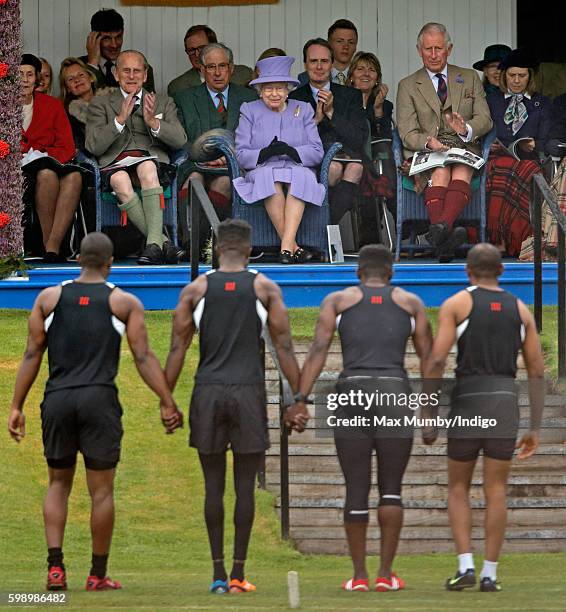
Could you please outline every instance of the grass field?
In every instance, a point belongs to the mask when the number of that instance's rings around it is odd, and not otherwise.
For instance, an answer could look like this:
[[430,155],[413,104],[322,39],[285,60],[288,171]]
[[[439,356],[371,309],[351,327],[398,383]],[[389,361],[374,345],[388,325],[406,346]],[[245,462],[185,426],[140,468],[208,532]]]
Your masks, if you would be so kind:
[[[118,383],[124,411],[125,436],[121,463],[117,474],[117,520],[109,570],[110,575],[124,582],[124,590],[112,593],[85,593],[83,589],[90,562],[89,506],[81,463],[72,497],[64,551],[69,577],[69,609],[144,609],[255,610],[287,608],[286,575],[289,570],[299,571],[303,610],[478,610],[564,610],[566,606],[566,553],[505,555],[501,561],[499,576],[506,592],[496,594],[444,592],[442,583],[455,569],[454,555],[419,555],[398,557],[395,569],[409,582],[406,591],[393,594],[340,592],[339,583],[351,575],[351,564],[347,557],[304,556],[281,540],[271,494],[258,491],[256,518],[246,575],[258,585],[259,593],[237,596],[211,596],[206,592],[210,579],[209,548],[202,514],[203,484],[196,452],[187,446],[187,429],[168,437],[162,433],[156,401],[139,379],[125,343]],[[38,592],[43,590],[46,568],[41,506],[46,483],[46,470],[42,452],[39,409],[46,373],[46,362],[27,401],[27,437],[18,447],[3,433],[1,448],[0,592]],[[7,415],[15,374],[24,348],[27,312],[20,311],[0,311],[2,338],[0,345],[0,403]],[[159,312],[147,314],[151,343],[162,363],[168,348],[171,312]],[[308,338],[312,333],[316,309],[292,310],[292,323],[297,337]],[[198,353],[193,346],[175,396],[180,406],[187,406],[191,385],[188,374],[194,372]],[[548,348],[555,339],[555,315],[549,308],[545,312],[545,343]],[[227,536],[231,536],[232,493],[227,486]],[[231,539],[226,540],[226,559],[231,559]],[[368,568],[374,574],[376,560],[370,560]]]

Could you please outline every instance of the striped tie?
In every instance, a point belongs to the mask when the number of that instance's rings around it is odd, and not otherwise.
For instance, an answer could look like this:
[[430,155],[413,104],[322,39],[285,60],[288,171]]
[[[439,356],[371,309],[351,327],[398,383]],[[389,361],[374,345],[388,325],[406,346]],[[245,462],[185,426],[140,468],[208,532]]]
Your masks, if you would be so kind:
[[224,102],[224,98],[222,93],[218,93],[216,97],[218,101],[217,112],[222,115],[222,114],[226,113],[226,108]]
[[438,85],[437,92],[442,108],[446,102],[447,96],[447,87],[446,82],[441,72],[435,75],[438,80]]

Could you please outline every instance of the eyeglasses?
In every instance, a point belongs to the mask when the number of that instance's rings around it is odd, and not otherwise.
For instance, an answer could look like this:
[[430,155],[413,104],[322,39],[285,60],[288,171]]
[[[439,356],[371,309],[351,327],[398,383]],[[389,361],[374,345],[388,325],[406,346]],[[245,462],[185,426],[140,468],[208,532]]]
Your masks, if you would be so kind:
[[84,72],[80,72],[75,74],[69,75],[65,78],[65,83],[67,84],[71,84],[78,81],[85,79],[87,76]]
[[186,48],[185,51],[187,55],[192,56],[199,55],[202,50],[207,45],[199,45],[201,46],[190,48]]
[[206,64],[204,67],[207,73],[213,73],[217,71],[224,72],[228,70],[231,64],[227,63],[221,63],[217,64]]

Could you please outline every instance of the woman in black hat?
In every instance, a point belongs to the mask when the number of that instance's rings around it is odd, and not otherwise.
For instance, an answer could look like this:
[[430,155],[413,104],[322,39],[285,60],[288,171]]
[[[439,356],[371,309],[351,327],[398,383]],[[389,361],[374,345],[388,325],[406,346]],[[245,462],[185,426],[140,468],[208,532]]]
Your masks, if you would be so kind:
[[483,72],[484,77],[482,81],[486,95],[494,92],[499,91],[500,79],[500,72],[499,65],[511,51],[511,48],[506,45],[500,44],[494,44],[485,48],[483,60],[474,63],[472,68]]
[[[76,151],[70,124],[61,101],[35,90],[39,82],[42,65],[40,60],[32,54],[22,54],[20,67],[21,87],[21,96],[23,108],[23,126],[21,144],[21,151],[25,155],[22,168],[28,186],[32,187],[35,210],[40,222],[45,253],[44,263],[56,263],[66,261],[60,251],[62,242],[71,223],[79,202],[82,184],[82,179],[77,167],[67,165],[75,155]],[[24,163],[36,156],[35,160]],[[36,157],[43,153],[45,157]]]
[[535,60],[522,50],[518,49],[512,51],[500,64],[500,91],[488,95],[487,99],[496,132],[497,140],[493,147],[487,166],[488,221],[487,225],[490,241],[512,257],[519,256],[523,242],[533,233],[529,215],[530,186],[533,175],[541,171],[539,160],[543,154],[551,123],[551,101],[543,95],[536,93],[534,75]]

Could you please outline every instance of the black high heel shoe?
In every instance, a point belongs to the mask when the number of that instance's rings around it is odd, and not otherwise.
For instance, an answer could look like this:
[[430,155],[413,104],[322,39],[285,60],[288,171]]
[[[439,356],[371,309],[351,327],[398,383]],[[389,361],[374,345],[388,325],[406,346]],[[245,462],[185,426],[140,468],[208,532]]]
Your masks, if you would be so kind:
[[313,254],[306,250],[301,247],[298,247],[293,256],[295,260],[295,262],[300,264],[310,262],[313,258]]
[[294,256],[290,251],[286,250],[282,250],[279,254],[279,263],[284,264],[292,264],[296,263]]

